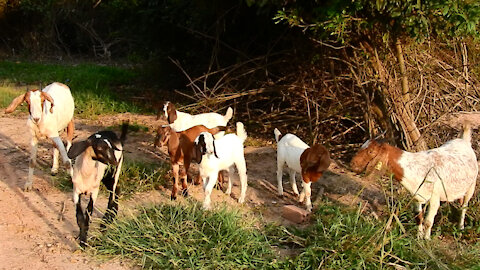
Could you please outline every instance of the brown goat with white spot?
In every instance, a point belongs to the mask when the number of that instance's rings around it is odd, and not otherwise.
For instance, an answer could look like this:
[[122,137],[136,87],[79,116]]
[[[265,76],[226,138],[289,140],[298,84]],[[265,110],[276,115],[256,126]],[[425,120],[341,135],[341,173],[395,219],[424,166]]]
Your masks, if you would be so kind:
[[[194,153],[193,148],[195,138],[202,132],[208,132],[214,135],[221,131],[225,131],[226,127],[217,127],[209,129],[202,125],[198,125],[181,132],[176,132],[169,126],[160,126],[157,131],[157,136],[155,139],[155,146],[162,146],[167,145],[174,178],[174,183],[172,188],[171,199],[174,200],[177,198],[178,186],[178,182],[179,176],[182,180],[182,193],[184,196],[188,196],[187,183],[188,172]],[[183,163],[184,168],[179,175],[180,167]],[[199,180],[195,182],[198,184]]]

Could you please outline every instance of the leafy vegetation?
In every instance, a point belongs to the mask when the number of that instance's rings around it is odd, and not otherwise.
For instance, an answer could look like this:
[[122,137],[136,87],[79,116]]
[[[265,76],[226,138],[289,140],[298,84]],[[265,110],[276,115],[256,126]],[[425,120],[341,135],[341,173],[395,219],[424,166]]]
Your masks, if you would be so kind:
[[134,71],[127,69],[108,66],[101,66],[93,64],[86,64],[68,65],[36,63],[0,61],[0,82],[4,86],[0,88],[2,99],[1,107],[8,105],[12,98],[25,91],[25,89],[13,87],[14,85],[23,84],[33,85],[39,88],[44,87],[50,83],[56,81],[67,84],[70,88],[75,100],[76,112],[77,116],[93,119],[102,114],[108,114],[126,112],[136,113],[149,111],[145,106],[139,106],[127,100],[129,95],[123,88],[128,87],[137,75]]
[[242,218],[239,213],[222,209],[218,211],[208,212],[202,211],[200,203],[191,203],[187,206],[162,204],[147,207],[140,209],[140,214],[119,220],[110,225],[104,233],[95,235],[92,252],[98,255],[117,256],[128,258],[145,268],[150,269],[257,269],[272,268],[275,264],[275,253],[263,234],[256,229],[251,220]]
[[[476,241],[465,242],[460,239],[443,241],[439,233],[430,241],[416,240],[416,226],[413,215],[408,209],[402,209],[402,203],[408,204],[408,200],[401,200],[398,204],[394,205],[391,214],[378,220],[361,212],[362,204],[355,210],[345,208],[328,201],[323,201],[312,216],[313,223],[306,228],[286,227],[268,223],[265,227],[252,226],[260,221],[242,217],[246,215],[224,208],[206,212],[200,209],[200,203],[190,202],[185,206],[161,204],[139,209],[138,213],[120,219],[110,226],[106,232],[95,236],[93,247],[90,252],[100,256],[129,258],[144,268],[176,269],[180,268],[235,269],[240,268],[287,269],[376,269],[404,267],[410,269],[465,269],[479,266],[480,247]],[[437,231],[441,230],[444,224],[435,224]]]

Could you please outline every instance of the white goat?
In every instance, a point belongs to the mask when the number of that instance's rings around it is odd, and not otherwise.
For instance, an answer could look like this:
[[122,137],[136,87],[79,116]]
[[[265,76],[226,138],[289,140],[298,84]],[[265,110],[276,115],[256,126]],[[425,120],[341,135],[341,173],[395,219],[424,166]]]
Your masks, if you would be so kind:
[[[432,226],[441,201],[453,201],[459,199],[462,205],[461,215],[458,228],[463,229],[466,210],[469,201],[474,193],[478,171],[478,165],[476,157],[471,145],[471,130],[469,124],[465,124],[462,138],[450,140],[440,147],[415,153],[411,153],[390,145],[372,140],[367,141],[353,158],[351,162],[352,171],[359,173],[365,170],[367,175],[376,169],[380,170],[384,166],[393,173],[394,177],[413,195],[417,202],[418,220],[418,238],[430,239]],[[422,204],[430,203],[425,222],[423,222],[423,209]]]
[[[213,128],[219,126],[226,126],[228,122],[233,116],[233,109],[229,106],[225,115],[223,115],[216,113],[206,113],[194,115],[178,111],[175,107],[173,103],[167,101],[164,106],[163,109],[166,118],[171,128],[178,132],[183,131],[197,125],[202,125],[208,128]],[[219,138],[224,135],[224,132],[220,132],[214,138]]]
[[316,144],[310,147],[295,135],[289,133],[283,136],[279,130],[275,128],[274,133],[277,144],[277,190],[279,195],[283,195],[283,187],[282,183],[283,169],[286,163],[290,177],[290,181],[294,193],[298,195],[299,194],[295,177],[296,173],[300,173],[302,177],[302,182],[303,188],[299,198],[299,202],[303,202],[306,197],[306,207],[309,212],[312,210],[311,195],[311,183],[316,181],[322,176],[324,171],[329,167],[331,161],[330,159],[328,150],[324,147],[318,144]]
[[[54,143],[53,163],[51,173],[56,175],[59,166],[58,161],[58,155],[61,154],[63,162],[68,166],[70,175],[72,175],[71,161],[67,156],[67,152],[70,146],[73,137],[74,127],[73,117],[74,111],[74,101],[68,86],[55,82],[45,87],[42,91],[36,90],[31,90],[15,98],[6,109],[4,113],[12,113],[22,102],[28,103],[29,115],[27,122],[31,136],[30,145],[31,143],[31,152],[28,177],[24,187],[25,191],[31,190],[33,183],[33,176],[34,168],[37,164],[36,160],[38,139],[45,136],[51,139]],[[67,151],[59,136],[59,132],[65,129],[67,127]]]
[[247,136],[243,123],[237,121],[237,134],[228,134],[216,140],[209,132],[202,132],[195,140],[193,159],[199,163],[199,172],[202,179],[205,192],[205,198],[203,204],[203,209],[210,209],[210,197],[212,190],[216,183],[219,171],[229,169],[229,174],[228,186],[226,192],[227,196],[231,193],[232,185],[231,177],[233,176],[233,165],[235,165],[239,175],[241,186],[241,193],[239,199],[239,203],[243,203],[245,199],[247,186],[246,162],[244,156],[244,142]]
[[[76,207],[76,213],[77,223],[80,229],[79,237],[82,248],[86,245],[90,219],[99,191],[100,181],[103,182],[110,194],[107,210],[103,218],[107,224],[111,222],[116,215],[118,210],[118,198],[119,191],[117,185],[123,162],[123,144],[126,138],[128,128],[128,124],[122,124],[122,132],[119,140],[115,133],[111,131],[101,131],[93,134],[86,140],[73,143],[68,153],[69,158],[75,159],[73,167],[73,175],[72,179],[73,185],[73,200]],[[81,197],[82,193],[90,196],[90,201],[84,214],[81,205]],[[114,166],[112,168],[107,170],[108,165]]]

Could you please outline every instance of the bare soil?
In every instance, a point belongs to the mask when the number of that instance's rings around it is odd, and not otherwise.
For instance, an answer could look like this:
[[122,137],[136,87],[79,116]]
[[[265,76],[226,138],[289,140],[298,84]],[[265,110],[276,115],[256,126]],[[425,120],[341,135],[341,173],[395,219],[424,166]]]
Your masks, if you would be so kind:
[[[101,262],[87,255],[79,248],[77,239],[78,229],[75,218],[75,211],[70,192],[66,193],[57,190],[49,173],[51,164],[51,143],[46,140],[40,143],[37,158],[39,165],[34,174],[34,188],[32,192],[24,192],[22,188],[27,177],[30,146],[25,114],[14,117],[0,115],[0,269],[132,269],[132,263],[113,260]],[[246,155],[249,185],[245,205],[239,205],[236,200],[239,193],[238,176],[234,175],[234,186],[231,197],[218,190],[214,190],[211,201],[215,204],[227,204],[241,209],[265,220],[285,225],[295,225],[281,217],[282,205],[291,204],[303,207],[291,191],[287,176],[284,176],[285,195],[281,197],[276,194],[276,157],[275,144],[262,147],[246,146]],[[312,198],[314,209],[323,195],[343,205],[355,207],[362,201],[366,214],[381,215],[384,203],[384,196],[378,183],[357,177],[342,165],[341,161],[334,161],[325,175],[317,182],[312,185],[313,194]],[[79,139],[87,137],[92,133],[110,126],[119,125],[123,120],[149,127],[149,132],[134,132],[129,134],[126,145],[126,159],[156,162],[168,162],[167,149],[154,150],[152,145],[155,127],[165,122],[155,120],[155,116],[136,115],[127,113],[111,116],[103,116],[96,120],[76,120],[75,136]],[[132,198],[120,202],[120,214],[140,204],[148,202],[169,202],[171,182],[169,180],[167,186],[147,193],[137,194]],[[198,200],[204,200],[202,187],[191,184],[189,188],[189,195]],[[106,198],[102,194],[96,204],[95,217],[101,217],[106,205]],[[94,224],[90,230],[98,230],[98,224]],[[296,183],[301,187],[299,179]]]

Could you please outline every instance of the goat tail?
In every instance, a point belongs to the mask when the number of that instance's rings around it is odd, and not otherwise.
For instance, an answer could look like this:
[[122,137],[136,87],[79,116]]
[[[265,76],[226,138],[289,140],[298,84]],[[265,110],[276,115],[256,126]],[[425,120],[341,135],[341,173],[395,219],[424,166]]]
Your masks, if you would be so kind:
[[227,111],[224,117],[224,118],[226,121],[227,122],[232,118],[233,114],[233,109],[230,107],[228,107]]
[[247,133],[244,127],[244,124],[241,122],[237,122],[236,125],[236,133],[239,138],[240,138],[244,141],[245,141],[247,137]]
[[281,138],[282,135],[280,131],[276,128],[274,130],[275,139],[277,143],[278,143]]
[[471,143],[472,130],[471,129],[471,123],[467,121],[463,123],[463,130],[462,139],[470,143]]
[[124,123],[123,121],[122,127],[120,139],[121,143],[123,144],[126,139],[129,125],[129,121],[125,121]]

